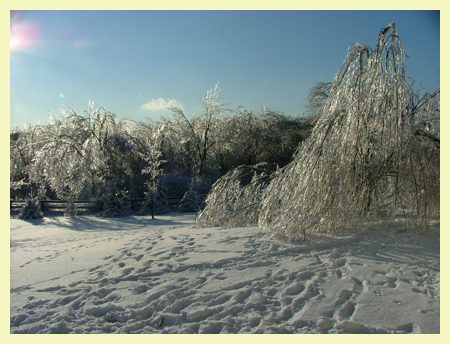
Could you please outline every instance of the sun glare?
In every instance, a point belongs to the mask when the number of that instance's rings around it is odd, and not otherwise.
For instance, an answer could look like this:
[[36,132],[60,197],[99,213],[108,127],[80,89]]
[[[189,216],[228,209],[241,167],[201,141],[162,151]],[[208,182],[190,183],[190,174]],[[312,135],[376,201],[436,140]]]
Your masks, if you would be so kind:
[[11,18],[10,27],[10,51],[17,50],[36,44],[39,39],[40,35],[40,26],[39,22],[21,21],[18,16],[13,17],[15,18]]

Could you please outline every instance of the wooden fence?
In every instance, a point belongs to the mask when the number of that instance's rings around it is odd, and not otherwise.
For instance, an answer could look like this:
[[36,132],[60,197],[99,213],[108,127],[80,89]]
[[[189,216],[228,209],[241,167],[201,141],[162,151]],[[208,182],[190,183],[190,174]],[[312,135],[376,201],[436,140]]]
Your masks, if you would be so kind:
[[[66,209],[68,201],[56,200],[44,200],[40,201],[39,200],[41,211],[55,210],[59,210]],[[103,207],[103,202],[99,201],[80,200],[76,200],[74,203],[78,209],[82,209],[96,211],[101,211]],[[14,211],[20,209],[25,205],[25,201],[10,200],[10,211]],[[131,209],[134,211],[139,210],[140,206],[145,202],[145,199],[132,199],[128,201],[131,203]],[[170,207],[174,207],[178,206],[182,198],[180,197],[172,197],[166,198]]]

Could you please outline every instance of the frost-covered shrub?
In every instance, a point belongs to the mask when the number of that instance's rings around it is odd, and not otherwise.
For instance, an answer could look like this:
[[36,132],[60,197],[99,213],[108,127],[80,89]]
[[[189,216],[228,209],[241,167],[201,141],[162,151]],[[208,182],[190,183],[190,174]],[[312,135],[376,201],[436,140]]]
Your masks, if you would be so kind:
[[161,192],[154,194],[153,201],[151,197],[147,197],[145,201],[144,201],[140,210],[138,211],[137,215],[152,215],[152,206],[153,208],[153,215],[159,215],[168,213],[170,210],[167,199],[165,197]]
[[202,198],[198,192],[194,190],[190,190],[184,194],[179,206],[179,211],[182,212],[197,212],[199,209],[200,205],[202,201]]
[[128,216],[132,214],[131,203],[129,197],[125,195],[116,195],[118,196],[104,200],[102,213],[101,211],[97,216],[106,217],[121,217]]
[[263,192],[271,178],[273,172],[263,168],[264,164],[256,166],[240,166],[235,169],[230,171],[216,182],[207,196],[204,202],[206,206],[197,214],[196,223],[201,226],[227,226],[232,227],[243,226],[258,223],[259,208]]
[[73,201],[69,201],[65,210],[64,215],[65,217],[72,218],[76,216],[78,211],[76,206]]
[[42,212],[40,207],[39,202],[36,198],[29,198],[24,202],[26,202],[24,206],[20,209],[18,218],[21,219],[34,219],[43,218],[43,212]]

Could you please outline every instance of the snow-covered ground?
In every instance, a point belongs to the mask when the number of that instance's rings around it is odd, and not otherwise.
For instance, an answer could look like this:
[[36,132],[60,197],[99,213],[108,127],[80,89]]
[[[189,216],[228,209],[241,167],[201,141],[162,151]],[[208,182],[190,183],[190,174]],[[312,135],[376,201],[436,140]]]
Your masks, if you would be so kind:
[[234,228],[191,228],[195,215],[173,213],[153,220],[149,217],[131,217],[108,219],[85,215],[71,220],[63,217],[47,217],[43,219],[26,221],[10,218],[10,333],[440,333],[440,240],[438,236],[420,237],[401,231],[401,223],[386,225],[380,224],[336,238],[314,238],[304,244],[267,240],[256,227]]

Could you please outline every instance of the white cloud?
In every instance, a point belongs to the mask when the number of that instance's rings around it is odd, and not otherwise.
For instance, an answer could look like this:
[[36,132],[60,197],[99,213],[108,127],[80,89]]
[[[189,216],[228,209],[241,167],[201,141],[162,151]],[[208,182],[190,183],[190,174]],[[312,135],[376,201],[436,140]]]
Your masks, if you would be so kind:
[[155,111],[167,109],[168,107],[177,106],[183,109],[183,107],[181,103],[174,99],[169,99],[159,98],[157,99],[153,99],[149,102],[143,105],[142,104],[142,108],[147,109],[145,110]]

